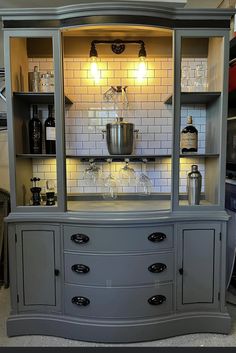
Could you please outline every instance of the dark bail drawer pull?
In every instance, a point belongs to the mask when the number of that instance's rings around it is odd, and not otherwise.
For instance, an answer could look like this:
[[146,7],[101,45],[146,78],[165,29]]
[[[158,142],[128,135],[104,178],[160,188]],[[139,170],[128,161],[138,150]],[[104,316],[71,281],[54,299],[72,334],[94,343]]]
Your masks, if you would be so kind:
[[73,304],[80,306],[88,306],[90,304],[90,300],[88,298],[80,296],[76,296],[74,297],[73,297],[71,301],[72,301]]
[[75,264],[71,267],[72,271],[73,271],[79,274],[85,274],[89,272],[90,270],[91,269],[87,266],[82,264]]
[[156,295],[152,296],[152,297],[148,299],[148,303],[151,305],[160,305],[164,302],[166,301],[166,297],[162,295]]
[[165,240],[166,239],[166,235],[163,233],[159,232],[155,232],[148,236],[148,240],[154,242],[160,242]]
[[79,234],[74,234],[71,236],[71,240],[77,244],[84,244],[88,242],[89,241],[89,237],[88,236],[84,234],[81,234],[77,233]]
[[155,263],[151,265],[148,268],[149,271],[153,273],[159,273],[164,271],[167,267],[165,264],[161,263]]

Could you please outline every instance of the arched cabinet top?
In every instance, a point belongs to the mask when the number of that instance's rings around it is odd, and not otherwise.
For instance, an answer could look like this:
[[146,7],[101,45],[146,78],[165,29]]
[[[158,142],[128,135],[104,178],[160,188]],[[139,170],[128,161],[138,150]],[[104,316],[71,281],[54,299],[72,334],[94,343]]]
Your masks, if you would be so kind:
[[141,1],[137,2],[131,1],[100,2],[94,0],[89,2],[82,2],[76,5],[70,5],[61,7],[47,8],[39,8],[1,9],[0,14],[2,17],[4,29],[26,28],[65,28],[89,25],[106,25],[118,24],[145,25],[170,28],[172,29],[183,28],[223,28],[227,29],[230,28],[230,20],[235,11],[232,9],[193,9],[167,5],[164,6],[154,2],[148,1]]

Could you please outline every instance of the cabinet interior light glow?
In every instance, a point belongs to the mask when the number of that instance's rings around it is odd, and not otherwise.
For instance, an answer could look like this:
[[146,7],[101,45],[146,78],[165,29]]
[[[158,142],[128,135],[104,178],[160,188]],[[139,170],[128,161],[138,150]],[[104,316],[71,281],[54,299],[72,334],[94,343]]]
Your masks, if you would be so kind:
[[98,82],[100,78],[100,70],[98,68],[97,62],[97,58],[98,57],[95,56],[91,57],[91,61],[90,68],[92,78],[96,81],[94,82]]
[[146,66],[145,57],[143,56],[144,57],[140,57],[140,61],[138,66],[138,70],[137,71],[136,76],[138,80],[141,80],[145,78],[147,74],[147,70]]

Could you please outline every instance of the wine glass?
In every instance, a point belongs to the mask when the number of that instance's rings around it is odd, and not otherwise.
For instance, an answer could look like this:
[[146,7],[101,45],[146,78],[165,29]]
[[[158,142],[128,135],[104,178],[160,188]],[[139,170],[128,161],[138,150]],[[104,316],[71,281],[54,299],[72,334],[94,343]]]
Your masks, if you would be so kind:
[[187,92],[189,88],[188,83],[189,77],[190,79],[190,71],[188,66],[183,66],[181,70],[181,91],[183,92]]
[[117,198],[117,179],[112,175],[111,171],[111,167],[112,159],[107,159],[107,161],[109,165],[109,173],[107,177],[103,179],[103,184],[104,190],[103,195],[102,195],[104,199],[113,200]]
[[88,180],[89,180],[96,186],[98,183],[101,177],[101,172],[100,167],[96,166],[96,165],[93,159],[90,159],[89,161],[89,165],[85,170],[83,174],[83,179]]
[[125,160],[125,166],[123,166],[120,170],[120,174],[122,179],[127,179],[128,181],[128,185],[131,185],[131,181],[136,179],[136,175],[135,170],[131,167],[129,165],[129,160],[127,157]]
[[147,160],[145,159],[143,159],[143,172],[137,177],[136,182],[136,190],[139,194],[140,193],[145,196],[149,196],[151,193],[152,187],[152,183],[150,179],[146,174],[146,170]]
[[204,70],[203,65],[199,64],[200,65],[196,65],[195,73],[195,77],[194,86],[197,92],[202,91],[203,89],[203,82]]

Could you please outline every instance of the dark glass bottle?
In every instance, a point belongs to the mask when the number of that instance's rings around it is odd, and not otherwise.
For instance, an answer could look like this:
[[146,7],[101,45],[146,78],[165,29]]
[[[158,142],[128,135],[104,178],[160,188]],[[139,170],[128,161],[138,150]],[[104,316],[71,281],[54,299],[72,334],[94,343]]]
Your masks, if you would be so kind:
[[192,124],[192,116],[189,116],[187,120],[187,125],[181,132],[181,145],[180,143],[182,153],[191,152],[197,152],[198,148],[198,131]]
[[55,154],[56,152],[56,141],[55,124],[55,120],[53,114],[53,105],[48,105],[48,117],[45,122],[45,142],[46,154]]
[[42,154],[42,124],[38,116],[38,107],[37,105],[33,105],[33,116],[31,120],[29,122],[29,137],[30,149],[30,153],[35,154]]

